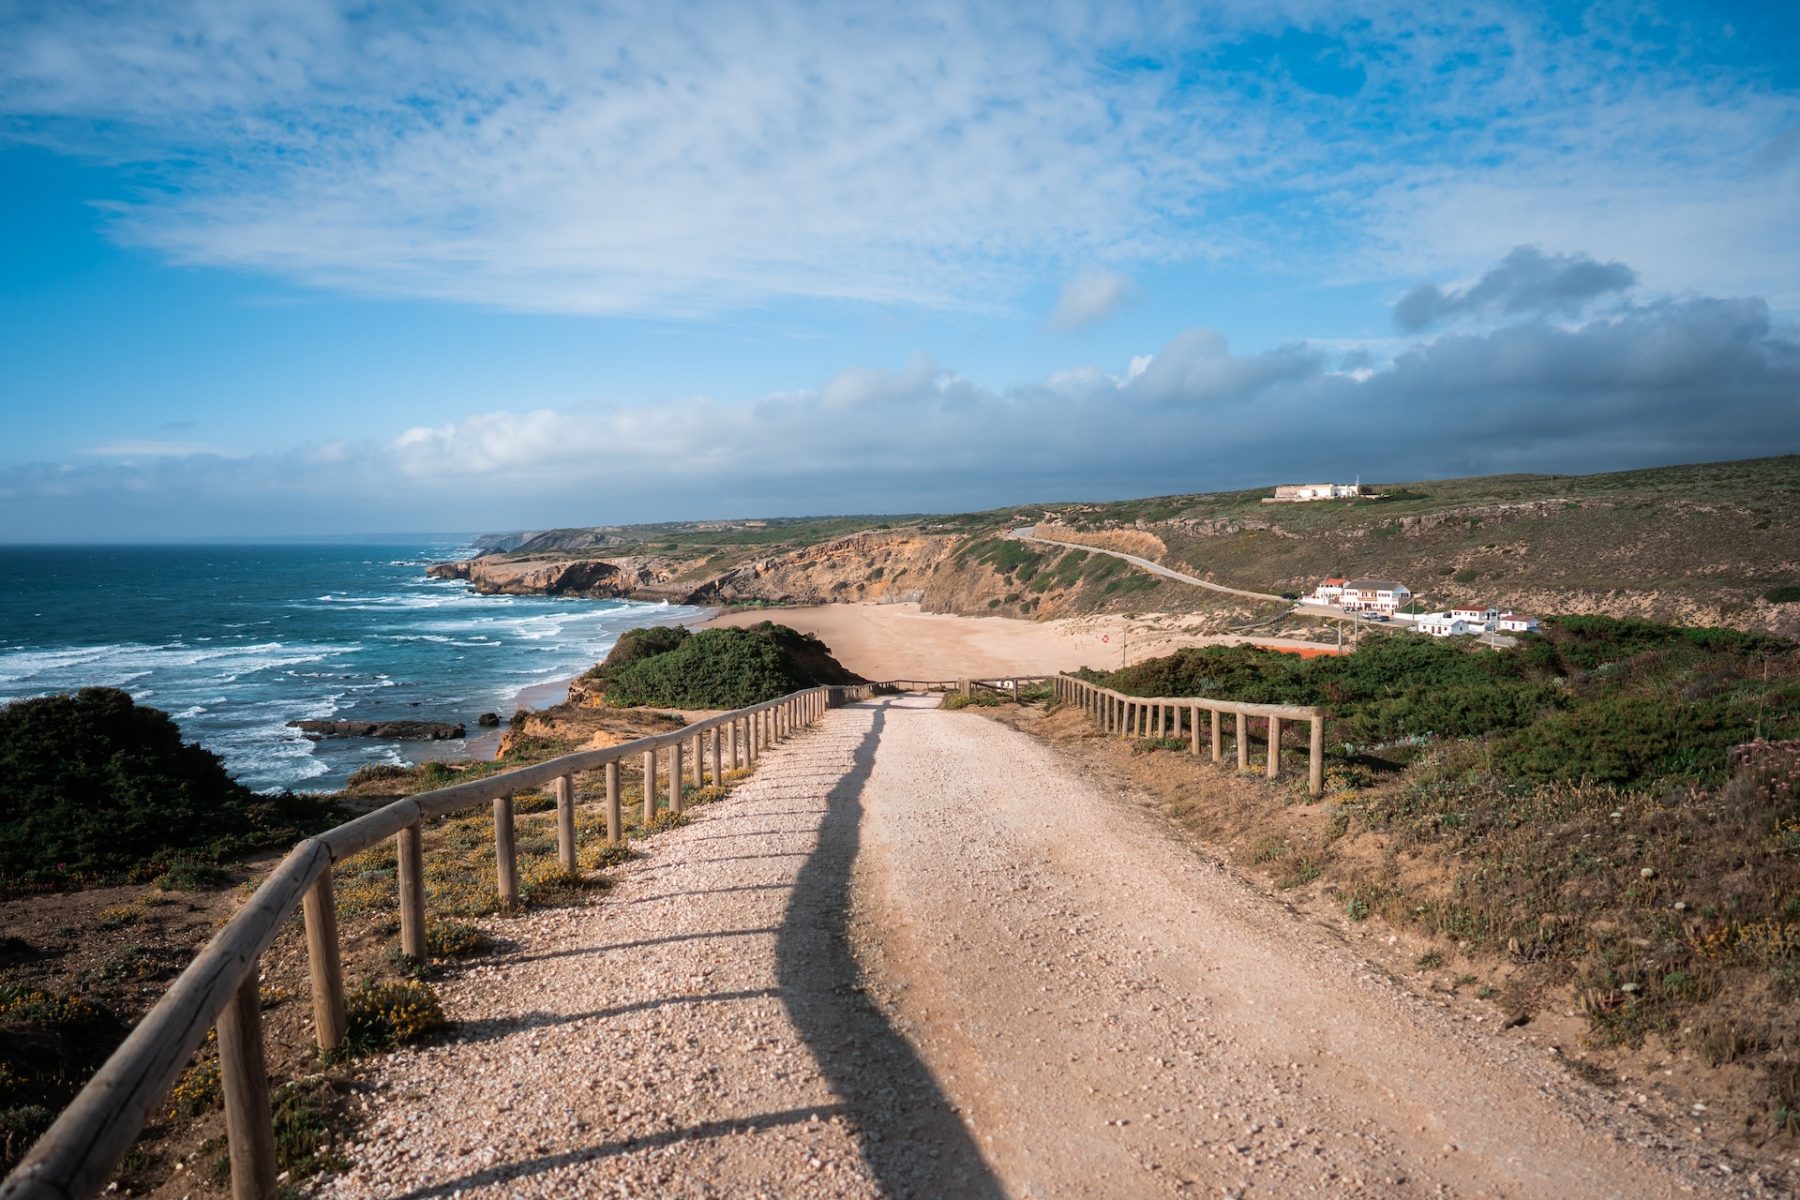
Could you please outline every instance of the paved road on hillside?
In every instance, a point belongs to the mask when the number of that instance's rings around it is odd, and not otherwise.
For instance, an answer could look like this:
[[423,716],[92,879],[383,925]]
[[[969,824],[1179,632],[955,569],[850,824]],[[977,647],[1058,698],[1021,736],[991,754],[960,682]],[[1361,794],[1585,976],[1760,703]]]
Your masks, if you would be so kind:
[[374,1124],[325,1195],[961,1197],[1321,1196],[1656,1197],[1750,1194],[1747,1185],[1690,1172],[1646,1130],[1528,1046],[1402,991],[1345,945],[1183,844],[1157,816],[1046,745],[979,716],[910,697],[842,708],[766,756],[754,777],[688,827],[657,838],[600,903],[489,923],[513,948],[441,989],[458,1029],[445,1043],[372,1062]]

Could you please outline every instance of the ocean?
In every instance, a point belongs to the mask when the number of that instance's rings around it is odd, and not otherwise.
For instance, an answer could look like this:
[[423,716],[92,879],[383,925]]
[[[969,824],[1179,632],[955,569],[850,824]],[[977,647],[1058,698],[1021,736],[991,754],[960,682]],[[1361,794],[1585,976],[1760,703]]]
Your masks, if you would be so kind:
[[601,659],[627,627],[690,622],[704,610],[639,602],[477,595],[463,582],[426,579],[427,564],[473,553],[461,539],[400,544],[17,547],[0,548],[0,703],[95,685],[115,686],[174,717],[186,737],[220,755],[235,778],[257,790],[335,790],[360,766],[453,756],[467,743],[382,742],[360,739],[311,741],[286,724],[301,719],[461,721],[473,740],[481,712],[510,716],[523,689],[568,678]]

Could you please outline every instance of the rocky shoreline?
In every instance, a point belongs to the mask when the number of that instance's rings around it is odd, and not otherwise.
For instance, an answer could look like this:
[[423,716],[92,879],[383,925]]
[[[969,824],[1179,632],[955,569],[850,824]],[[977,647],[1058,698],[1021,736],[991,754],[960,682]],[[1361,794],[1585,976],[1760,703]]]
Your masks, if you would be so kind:
[[315,739],[356,737],[395,740],[446,741],[464,738],[466,731],[464,724],[460,723],[402,720],[396,721],[327,720],[297,720],[288,722],[288,727],[297,729],[306,737]]

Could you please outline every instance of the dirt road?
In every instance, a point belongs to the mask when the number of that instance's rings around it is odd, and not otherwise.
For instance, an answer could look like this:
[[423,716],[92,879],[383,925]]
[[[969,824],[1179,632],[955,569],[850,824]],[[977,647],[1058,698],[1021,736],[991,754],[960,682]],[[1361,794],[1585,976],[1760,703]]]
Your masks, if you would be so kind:
[[1107,555],[1121,560],[1153,574],[1214,592],[1250,599],[1269,601],[1277,604],[1288,603],[1280,596],[1221,585],[1170,568],[1139,556],[1107,548],[1043,537],[1036,534],[1035,527],[1011,530],[1011,535],[1020,540]]
[[841,710],[764,758],[755,777],[687,828],[662,837],[600,904],[493,923],[517,948],[444,989],[455,1035],[377,1066],[372,1133],[323,1194],[350,1196],[536,1195],[1033,1197],[1278,1196],[1655,1197],[1770,1194],[1672,1147],[1533,1049],[1401,990],[1323,929],[1306,923],[1184,845],[1142,807],[1091,780],[1047,746],[977,716],[899,699]]

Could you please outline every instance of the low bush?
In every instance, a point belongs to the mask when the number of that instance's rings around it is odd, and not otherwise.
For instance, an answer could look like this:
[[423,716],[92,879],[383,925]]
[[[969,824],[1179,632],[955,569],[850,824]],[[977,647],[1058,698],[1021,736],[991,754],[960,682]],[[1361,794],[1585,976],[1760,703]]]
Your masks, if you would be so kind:
[[435,990],[423,981],[410,979],[384,982],[365,981],[347,1000],[348,1044],[356,1052],[367,1053],[421,1040],[448,1025]]
[[0,985],[0,1174],[10,1169],[91,1076],[125,1032],[125,1023],[108,1008],[79,993]]
[[179,858],[212,863],[271,846],[286,845],[341,819],[336,807],[304,796],[259,796],[232,780],[217,756],[196,744],[184,743],[174,722],[158,709],[137,706],[126,692],[111,688],[87,688],[74,693],[17,701],[0,710],[0,833],[0,878],[14,884],[41,885],[159,873]]
[[1108,673],[1087,672],[1087,679],[1132,695],[1189,696],[1323,707],[1332,714],[1333,743],[1354,748],[1420,746],[1438,739],[1492,738],[1483,769],[1516,781],[1586,780],[1623,785],[1649,781],[1722,778],[1730,748],[1758,737],[1800,736],[1800,651],[1778,639],[1731,630],[1679,627],[1601,617],[1569,617],[1505,650],[1410,636],[1383,637],[1349,655],[1309,659],[1251,646],[1193,648]]
[[616,668],[608,668],[605,703],[618,707],[656,706],[686,709],[727,709],[749,706],[816,685],[862,682],[831,657],[828,647],[817,638],[768,621],[752,627],[710,629],[676,639],[673,648],[641,655]]

